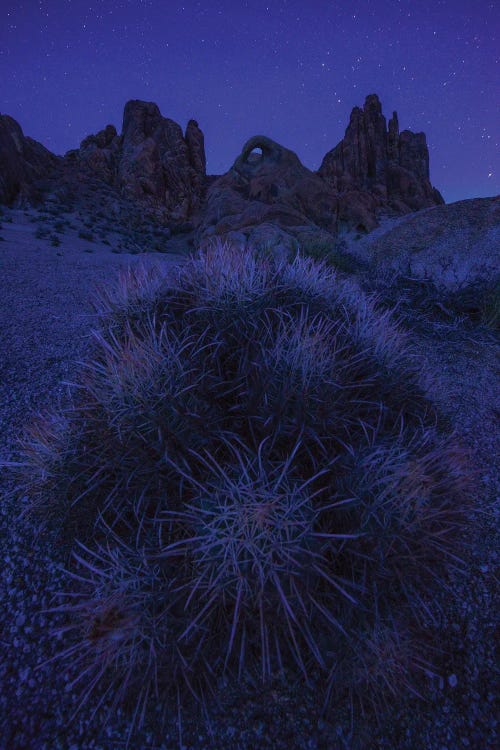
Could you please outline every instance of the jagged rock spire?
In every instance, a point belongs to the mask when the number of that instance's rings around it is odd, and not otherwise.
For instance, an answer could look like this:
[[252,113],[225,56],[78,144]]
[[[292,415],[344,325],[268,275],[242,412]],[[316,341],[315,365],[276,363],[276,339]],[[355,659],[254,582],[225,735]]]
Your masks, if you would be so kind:
[[318,173],[341,193],[354,190],[368,191],[376,196],[412,210],[443,203],[442,197],[432,186],[429,180],[429,155],[424,133],[414,133],[408,130],[399,133],[398,117],[395,111],[387,126],[378,95],[372,94],[366,97],[364,108],[354,107],[343,140],[325,156]]

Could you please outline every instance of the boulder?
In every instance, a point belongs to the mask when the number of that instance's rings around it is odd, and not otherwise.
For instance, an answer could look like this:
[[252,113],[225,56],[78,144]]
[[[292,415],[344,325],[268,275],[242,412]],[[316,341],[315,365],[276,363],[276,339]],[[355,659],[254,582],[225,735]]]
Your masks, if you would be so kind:
[[372,276],[390,277],[395,274],[432,282],[438,287],[451,291],[482,282],[491,283],[500,275],[499,251],[500,243],[500,197],[471,199],[425,209],[396,220],[388,220],[388,226],[384,231],[383,226],[371,235],[367,235],[361,242],[352,242],[349,251],[370,265]]

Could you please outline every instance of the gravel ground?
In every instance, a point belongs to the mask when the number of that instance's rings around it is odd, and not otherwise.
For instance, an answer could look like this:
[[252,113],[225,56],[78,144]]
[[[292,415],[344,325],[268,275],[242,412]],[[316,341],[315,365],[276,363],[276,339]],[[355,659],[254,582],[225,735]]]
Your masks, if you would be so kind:
[[[371,717],[352,723],[347,706],[335,706],[328,718],[321,717],[314,689],[295,684],[244,689],[220,684],[221,706],[213,706],[205,719],[185,711],[180,721],[174,706],[159,738],[152,735],[159,722],[156,712],[147,717],[144,733],[132,740],[129,748],[171,748],[231,750],[285,748],[301,750],[381,749],[394,750],[492,750],[497,747],[498,686],[495,665],[495,647],[498,529],[495,511],[499,488],[498,470],[500,405],[496,386],[498,371],[497,348],[490,334],[435,326],[412,337],[424,365],[440,374],[431,388],[435,399],[450,418],[458,434],[471,449],[477,474],[476,508],[471,517],[466,574],[449,581],[458,599],[445,601],[440,621],[428,627],[433,644],[448,648],[439,662],[439,675],[426,683],[426,701],[401,696],[376,726]],[[84,355],[91,323],[89,299],[94,282],[113,278],[118,270],[138,258],[111,253],[106,245],[94,245],[91,254],[85,241],[68,232],[58,248],[35,239],[33,226],[23,212],[11,210],[12,223],[5,223],[0,233],[5,240],[0,247],[0,460],[15,459],[15,442],[32,411],[52,407],[66,398],[62,380],[70,379],[78,366],[72,363]],[[0,750],[112,750],[124,747],[128,724],[126,716],[117,715],[105,729],[101,713],[92,718],[91,706],[71,720],[77,699],[59,662],[44,663],[61,649],[61,640],[50,635],[58,616],[45,614],[41,610],[58,603],[58,592],[66,589],[62,551],[18,518],[19,507],[5,500],[12,481],[7,471],[2,469],[0,519]],[[147,256],[145,262],[169,264],[171,256]]]

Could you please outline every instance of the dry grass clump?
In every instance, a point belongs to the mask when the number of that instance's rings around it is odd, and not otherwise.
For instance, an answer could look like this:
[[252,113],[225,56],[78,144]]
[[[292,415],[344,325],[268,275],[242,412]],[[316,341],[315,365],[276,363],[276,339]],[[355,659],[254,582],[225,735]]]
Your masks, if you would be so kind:
[[377,275],[366,274],[363,280],[364,291],[376,292],[380,304],[387,308],[397,308],[398,317],[402,324],[413,329],[431,330],[435,324],[452,328],[459,326],[464,330],[478,329],[482,333],[498,332],[500,324],[500,280],[498,275],[488,280],[479,279],[453,290],[437,285],[430,279],[424,278],[420,279],[402,275],[395,272]]
[[43,512],[47,500],[60,517],[79,518],[87,533],[83,551],[76,553],[70,597],[63,608],[75,633],[65,654],[69,665],[76,664],[82,684],[82,700],[107,677],[113,705],[135,695],[135,717],[140,719],[151,695],[157,703],[184,684],[196,694],[225,670],[241,677],[258,671],[264,680],[294,668],[307,679],[321,672],[328,694],[342,695],[347,689],[364,703],[410,682],[412,664],[422,665],[401,628],[414,628],[426,614],[427,603],[456,560],[455,547],[467,494],[463,456],[450,438],[439,435],[434,411],[420,384],[418,369],[388,313],[379,313],[371,300],[325,265],[299,256],[289,263],[217,245],[195,256],[166,278],[155,272],[127,272],[116,291],[102,290],[97,304],[100,326],[74,392],[73,405],[63,415],[35,426],[27,443],[21,487]]

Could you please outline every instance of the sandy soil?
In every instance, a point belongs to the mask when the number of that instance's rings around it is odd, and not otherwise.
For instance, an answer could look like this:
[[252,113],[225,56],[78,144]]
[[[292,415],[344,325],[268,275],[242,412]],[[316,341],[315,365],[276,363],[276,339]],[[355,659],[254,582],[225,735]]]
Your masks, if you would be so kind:
[[60,246],[52,246],[50,239],[36,239],[35,232],[39,225],[29,221],[38,215],[36,211],[12,211],[7,212],[13,223],[2,221],[0,248],[0,399],[2,405],[3,428],[0,443],[2,452],[6,450],[5,439],[10,427],[19,427],[26,414],[26,410],[49,403],[55,383],[68,375],[71,361],[83,356],[92,323],[91,297],[96,284],[113,282],[120,270],[140,263],[149,266],[170,266],[183,258],[181,253],[160,254],[146,253],[139,255],[116,251],[117,240],[112,237],[113,245],[105,245],[98,241],[90,242],[78,236],[78,228],[67,230],[59,236]]

